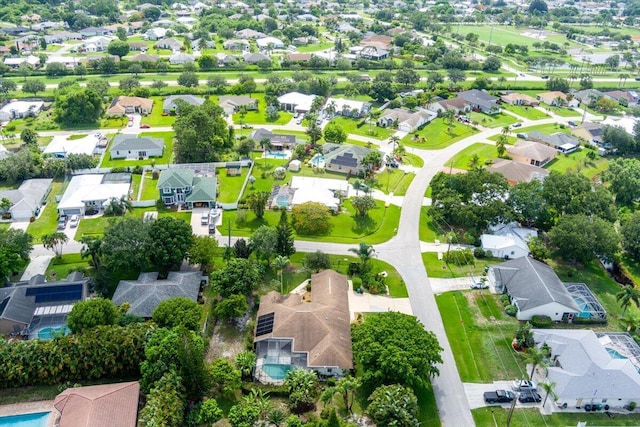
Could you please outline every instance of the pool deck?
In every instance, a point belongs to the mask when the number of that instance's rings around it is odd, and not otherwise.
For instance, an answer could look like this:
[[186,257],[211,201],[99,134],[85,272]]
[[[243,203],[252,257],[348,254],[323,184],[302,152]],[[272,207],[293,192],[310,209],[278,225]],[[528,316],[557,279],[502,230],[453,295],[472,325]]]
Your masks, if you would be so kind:
[[44,412],[51,412],[51,413],[48,419],[47,427],[54,427],[57,416],[57,412],[53,406],[54,400],[47,400],[45,401],[40,401],[16,403],[14,404],[0,405],[0,416],[6,416]]

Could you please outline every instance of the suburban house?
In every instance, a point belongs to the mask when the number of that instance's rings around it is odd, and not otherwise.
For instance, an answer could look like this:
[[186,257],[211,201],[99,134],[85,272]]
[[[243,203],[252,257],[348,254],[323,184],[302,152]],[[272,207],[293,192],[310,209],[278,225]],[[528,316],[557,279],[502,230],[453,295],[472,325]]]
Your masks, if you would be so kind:
[[600,145],[604,143],[602,138],[605,125],[601,123],[588,122],[584,122],[579,126],[572,128],[571,133],[575,136],[584,140],[588,143],[595,145]]
[[[268,139],[272,146],[269,150],[274,151],[293,150],[297,145],[296,136],[294,135],[282,134],[274,133],[263,128],[260,128],[253,131],[250,135],[250,139],[259,144],[263,139]],[[260,149],[259,145],[254,148]]]
[[147,30],[144,35],[144,39],[154,41],[160,40],[160,39],[164,38],[168,30],[164,28],[152,28],[148,30]]
[[249,51],[250,49],[250,45],[248,41],[247,40],[239,39],[230,39],[223,42],[223,46],[225,50],[236,51]]
[[262,53],[258,52],[254,53],[250,53],[246,52],[243,56],[244,62],[248,64],[256,64],[262,61],[271,61],[270,57]]
[[486,251],[491,251],[491,256],[497,258],[514,259],[528,256],[530,252],[528,246],[528,239],[537,236],[537,231],[527,228],[522,228],[516,223],[511,223],[507,224],[499,224],[490,228],[490,234],[481,234],[481,248]]
[[361,162],[372,150],[365,147],[348,144],[338,144],[326,143],[322,146],[323,152],[325,169],[328,171],[352,175],[358,175],[365,172],[368,166]]
[[296,293],[282,295],[275,291],[271,291],[260,299],[256,328],[254,334],[254,345],[258,356],[254,375],[257,380],[264,383],[282,383],[284,375],[271,367],[284,367],[288,370],[299,368],[313,370],[323,376],[339,377],[353,369],[353,362],[348,295],[349,288],[347,277],[332,270],[324,270],[311,276],[310,301],[306,301],[302,294]]
[[573,97],[569,100],[566,94],[562,92],[558,91],[552,91],[550,92],[540,93],[537,97],[540,101],[548,105],[553,106],[566,106],[570,108],[574,108],[579,107],[580,101]]
[[250,29],[244,29],[242,30],[236,31],[235,36],[241,39],[247,40],[252,39],[256,39],[265,37],[267,36],[263,33]]
[[137,280],[120,280],[112,299],[115,305],[120,306],[125,303],[129,303],[130,307],[127,313],[148,319],[152,317],[153,312],[160,303],[168,299],[176,297],[186,297],[193,301],[198,301],[198,297],[201,290],[201,285],[208,282],[207,276],[203,276],[199,271],[171,271],[165,279],[158,279],[159,272],[144,272],[140,274]]
[[572,135],[562,132],[557,132],[549,135],[536,131],[532,131],[527,134],[527,140],[539,142],[553,148],[562,153],[570,153],[576,150],[580,146],[580,141]]
[[182,49],[183,47],[183,43],[179,40],[172,38],[165,38],[156,42],[154,46],[159,49],[165,49],[174,51],[178,51]]
[[388,58],[390,53],[388,50],[382,48],[375,45],[366,45],[368,46],[356,47],[352,48],[353,53],[355,53],[359,58],[363,58],[368,60],[377,61],[383,60]]
[[638,93],[634,91],[615,90],[611,91],[607,91],[603,94],[608,97],[617,101],[621,105],[627,107],[636,107],[638,102]]
[[190,64],[195,62],[195,58],[193,55],[185,53],[176,53],[172,55],[171,55],[169,59],[170,64],[175,65],[183,65],[188,63]]
[[587,105],[592,105],[596,102],[602,97],[606,97],[613,100],[613,98],[609,97],[604,93],[598,90],[594,89],[583,89],[585,90],[575,91],[573,94],[574,98]]
[[111,102],[110,106],[107,110],[107,115],[110,117],[124,116],[122,115],[136,113],[145,115],[151,113],[153,106],[153,100],[150,99],[132,96],[118,96]]
[[507,154],[515,161],[521,163],[536,166],[541,168],[554,159],[557,153],[555,149],[534,141],[524,140],[519,140],[512,146],[507,146]]
[[89,294],[89,278],[78,272],[73,272],[65,279],[49,282],[45,282],[45,276],[39,275],[31,277],[29,281],[16,283],[0,288],[0,335],[19,334],[27,335],[33,329],[37,334],[39,328],[49,325],[61,326],[74,303],[86,299]]
[[165,145],[163,138],[139,137],[135,135],[117,134],[113,139],[110,149],[110,159],[145,159],[149,157],[162,157]]
[[514,185],[523,182],[529,182],[535,179],[543,181],[549,174],[549,171],[537,166],[508,159],[495,159],[492,164],[492,165],[487,168],[488,171],[502,175],[510,184]]
[[328,98],[323,111],[325,115],[330,116],[326,109],[329,107],[333,108],[334,114],[330,117],[337,115],[341,115],[345,117],[358,118],[362,118],[366,116],[371,108],[371,103],[362,101],[331,97]]
[[11,206],[8,211],[14,221],[28,221],[33,217],[37,217],[42,206],[46,204],[46,200],[52,188],[53,179],[30,179],[24,181],[18,189],[0,190],[0,200],[5,199],[11,201]]
[[515,93],[509,93],[501,96],[502,102],[513,105],[530,106],[539,106],[540,102],[539,100],[535,98],[525,94]]
[[74,387],[68,388],[56,396],[53,406],[60,413],[55,425],[59,427],[134,427],[137,423],[137,415],[139,403],[140,385],[136,382],[130,382]]
[[288,63],[305,63],[309,61],[313,56],[312,54],[308,53],[290,53],[292,54],[287,54],[282,56],[281,58],[281,62],[285,64]]
[[39,57],[32,55],[24,57],[5,57],[3,63],[9,67],[15,69],[19,68],[23,63],[33,68],[37,67],[40,63]]
[[332,179],[309,177],[293,176],[289,187],[289,198],[288,205],[293,207],[308,202],[317,202],[323,204],[336,214],[339,210],[342,200],[348,197],[350,184],[345,180]]
[[111,34],[111,31],[103,27],[99,27],[91,26],[80,30],[77,32],[84,38],[98,36],[106,36]]
[[71,154],[85,154],[91,156],[95,154],[101,154],[106,147],[105,138],[94,135],[88,135],[79,139],[69,139],[69,136],[65,135],[56,135],[44,149],[42,154],[48,154],[56,158],[66,158]]
[[547,380],[555,384],[554,390],[557,397],[557,403],[563,407],[580,408],[588,404],[595,404],[620,409],[631,403],[640,401],[640,347],[628,333],[596,332],[589,330],[533,329],[534,340],[538,348],[549,348],[549,366],[545,369]]
[[487,275],[490,284],[494,286],[498,292],[503,292],[509,295],[511,302],[517,309],[516,318],[521,321],[530,320],[535,315],[547,315],[554,321],[570,321],[580,313],[581,309],[551,267],[541,262],[525,256],[520,258],[510,260],[497,265],[490,266]]
[[130,194],[131,180],[131,174],[127,173],[110,173],[106,174],[94,174],[76,175],[72,177],[57,207],[60,215],[85,215],[86,210],[98,212],[103,210],[106,203],[112,199],[128,198]]
[[21,118],[37,116],[42,110],[44,106],[44,101],[40,100],[28,101],[22,101],[14,100],[3,106],[0,110],[0,121],[8,121]]
[[99,36],[94,36],[85,40],[81,49],[86,52],[93,53],[106,51],[110,42],[113,40],[111,37]]
[[401,131],[410,133],[416,131],[438,117],[436,113],[428,110],[419,108],[414,112],[402,109],[395,108],[393,109],[385,109],[383,113],[377,120],[377,125],[383,127],[392,127],[397,125],[397,129]]
[[309,112],[317,95],[308,95],[297,92],[289,92],[278,97],[278,101],[282,110],[289,112],[294,113],[299,113],[304,114]]
[[495,114],[499,112],[500,108],[497,102],[499,99],[483,91],[476,89],[471,89],[471,90],[459,92],[456,96],[463,99],[470,105],[472,110],[481,112],[487,114]]
[[172,113],[179,114],[178,107],[176,101],[180,100],[190,105],[199,106],[203,104],[205,100],[203,98],[192,95],[172,95],[166,97],[163,103],[163,113],[167,114]]
[[257,38],[255,41],[258,47],[261,51],[263,50],[270,51],[274,49],[285,49],[285,43],[281,40],[275,37],[267,36],[268,37]]
[[212,208],[216,206],[217,186],[217,180],[215,176],[196,176],[195,170],[188,168],[172,168],[163,170],[160,174],[157,185],[161,199],[166,206],[181,205],[185,205],[190,209],[197,207],[208,207]]
[[438,113],[443,112],[449,110],[453,110],[455,114],[459,114],[471,111],[471,107],[469,103],[462,98],[456,97],[455,98],[443,99],[435,102],[429,105],[429,110]]
[[224,111],[227,115],[231,115],[239,111],[243,107],[247,110],[256,110],[258,107],[258,100],[249,96],[243,95],[230,95],[226,96],[219,96],[219,105]]
[[131,57],[129,60],[131,62],[146,62],[155,63],[159,60],[159,56],[155,55],[152,55],[144,53],[140,53]]

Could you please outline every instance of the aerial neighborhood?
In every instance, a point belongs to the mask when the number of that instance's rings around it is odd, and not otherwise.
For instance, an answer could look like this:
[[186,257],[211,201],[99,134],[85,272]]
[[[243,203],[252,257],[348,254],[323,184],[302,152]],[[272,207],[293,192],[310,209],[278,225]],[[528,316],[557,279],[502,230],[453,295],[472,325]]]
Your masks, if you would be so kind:
[[61,3],[20,0],[0,6],[0,426],[59,427],[211,426],[343,427],[640,425],[640,78],[640,0],[615,3],[565,0],[409,1],[160,1],[72,0]]

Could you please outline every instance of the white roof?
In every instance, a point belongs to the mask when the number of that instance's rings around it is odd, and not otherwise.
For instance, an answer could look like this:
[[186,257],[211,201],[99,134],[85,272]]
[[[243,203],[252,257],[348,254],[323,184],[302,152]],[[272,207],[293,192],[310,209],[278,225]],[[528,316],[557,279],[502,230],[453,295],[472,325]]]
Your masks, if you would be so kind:
[[277,38],[268,36],[270,37],[265,37],[257,39],[256,40],[256,44],[261,48],[267,48],[269,44],[271,44],[275,46],[284,46],[284,45],[283,41]]
[[36,65],[39,64],[40,60],[37,56],[30,55],[26,57],[5,58],[3,62],[7,65],[19,65],[23,63],[27,63],[32,65]]
[[81,139],[68,140],[68,136],[62,136],[58,135],[53,137],[52,141],[47,146],[44,151],[45,154],[63,154],[65,157],[70,154],[83,154],[92,155],[99,140],[95,136],[90,135]]
[[506,224],[498,224],[490,228],[490,231],[494,234],[484,234],[481,236],[482,248],[485,250],[502,249],[516,246],[528,252],[529,250],[527,242],[529,238],[538,236],[537,231],[532,229],[519,227],[517,223],[513,223]]
[[28,112],[30,108],[36,111],[40,111],[44,105],[44,101],[13,101],[1,108],[0,111],[10,114],[14,112],[17,114],[24,114]]
[[71,209],[75,208],[80,209],[84,207],[86,202],[91,201],[102,202],[111,198],[115,198],[119,199],[123,196],[128,196],[130,188],[130,183],[112,183],[102,184],[103,174],[91,174],[89,175],[77,175],[72,178],[63,196],[58,205],[58,209]]
[[629,117],[615,118],[610,116],[600,123],[604,125],[620,126],[625,129],[625,131],[631,135],[635,135],[634,128],[637,118]]
[[295,189],[292,204],[294,206],[308,202],[316,202],[321,203],[331,209],[337,209],[340,203],[340,199],[334,196],[334,191],[339,190],[347,193],[349,188],[349,183],[342,180],[293,176],[291,183],[291,187]]
[[302,111],[310,111],[314,100],[318,95],[308,95],[297,92],[291,92],[280,96],[278,100],[280,104],[291,104],[295,105],[295,109]]
[[168,30],[164,28],[153,28],[148,30],[147,29],[147,33],[153,33],[156,37],[160,38],[165,36]]
[[36,308],[34,312],[34,316],[50,315],[55,314],[67,314],[71,312],[73,305],[71,304],[65,304],[67,305],[45,306],[41,306]]
[[80,59],[68,56],[49,56],[47,60],[46,61],[47,64],[52,63],[56,63],[71,64],[75,65],[80,63]]

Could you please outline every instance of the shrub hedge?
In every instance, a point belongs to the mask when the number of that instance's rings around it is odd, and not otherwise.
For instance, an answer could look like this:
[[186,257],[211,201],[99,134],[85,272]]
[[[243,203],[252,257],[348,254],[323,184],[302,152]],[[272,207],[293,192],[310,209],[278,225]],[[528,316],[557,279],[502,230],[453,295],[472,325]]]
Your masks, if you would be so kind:
[[532,327],[533,326],[537,328],[547,328],[553,324],[552,320],[549,316],[543,315],[534,315],[531,320]]

